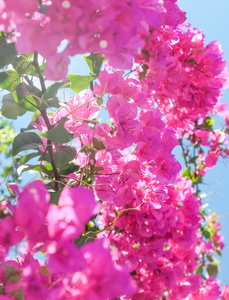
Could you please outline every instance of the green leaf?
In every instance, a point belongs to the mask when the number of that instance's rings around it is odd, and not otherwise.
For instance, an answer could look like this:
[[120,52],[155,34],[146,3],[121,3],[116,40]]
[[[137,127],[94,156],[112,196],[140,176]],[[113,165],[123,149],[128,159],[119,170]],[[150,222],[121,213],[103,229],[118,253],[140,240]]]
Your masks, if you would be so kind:
[[103,103],[103,98],[101,97],[100,96],[97,100],[98,107],[99,105],[100,107]]
[[142,71],[144,72],[139,72],[139,79],[140,81],[145,79],[146,75],[146,72]]
[[41,138],[35,133],[33,132],[20,132],[15,138],[13,142],[13,156],[14,156],[22,151],[32,149],[37,149],[42,145],[43,145]]
[[148,65],[144,64],[143,63],[142,68],[144,70],[145,74],[146,72],[149,68]]
[[93,147],[98,150],[106,149],[105,148],[105,146],[102,141],[97,140],[99,139],[93,138]]
[[16,88],[16,91],[17,97],[19,101],[28,96],[35,95],[39,97],[43,96],[42,95],[42,92],[37,88],[34,86],[29,86],[23,82],[19,84],[18,84]]
[[209,239],[211,235],[210,234],[208,230],[204,229],[202,233],[203,236],[207,239]]
[[203,268],[203,267],[204,266],[200,265],[196,268],[195,273],[196,274],[202,274]]
[[88,88],[90,84],[90,83],[94,78],[93,76],[89,75],[83,76],[72,74],[68,74],[68,79],[71,83],[70,87],[75,93],[79,93],[80,91]]
[[1,111],[3,116],[9,119],[14,119],[16,120],[18,116],[21,116],[26,113],[26,109],[22,107],[19,103],[16,102],[12,94],[11,93],[4,96],[2,102],[2,106]]
[[212,131],[212,127],[214,124],[214,119],[212,119],[208,117],[204,120],[203,124],[200,125],[199,128],[202,129],[209,131]]
[[26,171],[32,170],[36,171],[40,171],[46,174],[50,177],[53,175],[52,168],[52,166],[50,165],[43,165],[41,164],[37,165],[33,165],[27,164],[29,165],[23,165],[18,168],[17,169],[18,174],[20,177],[22,173]]
[[[57,146],[57,145],[55,146],[56,150],[54,153],[54,157],[56,164],[58,168],[62,168],[63,166],[67,164],[75,158],[77,153],[75,148],[68,146]],[[47,153],[42,153],[40,159],[39,157],[39,161],[44,160],[50,163],[51,163],[49,154]]]
[[195,156],[191,158],[188,162],[189,163],[194,163],[192,164],[196,163],[196,161],[198,157],[199,156]]
[[69,119],[67,117],[63,117],[54,128],[51,129],[44,133],[41,133],[42,136],[56,143],[60,143],[60,144],[69,142],[74,138],[74,134],[69,132],[68,130],[64,128],[64,126],[65,122]]
[[86,55],[84,56],[85,60],[88,65],[90,69],[90,73],[98,75],[100,72],[101,67],[103,62],[104,62],[104,56],[99,53],[95,52],[88,55]]
[[143,55],[144,54],[146,56],[146,60],[148,60],[150,56],[149,51],[145,49],[141,49],[143,50],[141,51]]
[[14,92],[12,93],[17,103],[19,103],[21,107],[22,107],[28,111],[35,112],[39,111],[38,110],[36,106],[37,106],[37,103],[34,99],[34,98],[30,96],[26,97],[26,99],[27,100],[23,99],[19,101],[18,101],[17,97],[16,92]]
[[134,271],[130,272],[130,276],[134,276],[138,274],[137,273],[135,269]]
[[16,72],[12,70],[8,70],[7,72],[0,72],[0,88],[2,88],[4,90],[8,90],[10,92],[14,91],[16,85],[17,86],[20,82],[20,75]]
[[31,153],[22,157],[20,161],[21,166],[22,165],[25,165],[28,161],[35,157],[40,155],[40,153],[38,152],[34,153]]
[[206,124],[209,126],[213,126],[215,122],[214,123],[214,119],[209,118],[207,119],[206,120]]
[[68,163],[60,167],[60,174],[63,175],[67,175],[71,173],[78,172],[80,168],[79,166],[73,163]]
[[50,193],[50,204],[56,204],[57,206],[59,199],[60,195],[62,191],[60,190],[61,191],[51,192]]
[[54,152],[54,156],[57,166],[60,167],[66,164],[71,161],[75,158],[77,153],[76,154],[76,149],[72,147],[68,146],[56,146],[56,151]]
[[196,60],[192,58],[193,59],[186,60],[192,65],[197,65],[197,64]]
[[78,249],[79,248],[86,244],[94,241],[97,237],[96,233],[92,231],[88,231],[90,232],[87,232],[87,234],[83,234],[78,238],[74,241],[75,245],[76,245]]
[[40,109],[45,109],[50,107],[54,107],[58,108],[60,107],[57,96],[56,97],[59,88],[62,87],[62,83],[61,82],[57,82],[52,85],[48,87],[42,97],[43,101],[44,100],[41,104]]
[[209,264],[207,267],[207,272],[209,276],[215,276],[213,277],[217,276],[218,272],[218,266],[215,264]]
[[12,296],[15,298],[20,299],[18,300],[23,300],[24,298],[24,291],[21,289],[17,289],[19,290],[13,289],[15,290],[11,291]]
[[12,266],[8,265],[6,265],[6,270],[7,280],[11,282],[16,283],[20,281],[20,277],[18,273]]
[[1,36],[0,41],[0,69],[1,69],[10,64],[16,59],[17,53],[15,49],[15,47],[14,43],[6,43],[6,38]]
[[190,178],[190,171],[189,167],[185,167],[187,168],[182,172],[182,176],[185,177]]

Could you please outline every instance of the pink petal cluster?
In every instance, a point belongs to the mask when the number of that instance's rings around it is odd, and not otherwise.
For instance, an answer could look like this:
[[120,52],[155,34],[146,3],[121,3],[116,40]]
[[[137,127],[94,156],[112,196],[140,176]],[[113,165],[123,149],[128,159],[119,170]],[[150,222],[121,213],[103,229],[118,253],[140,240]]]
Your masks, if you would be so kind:
[[[26,0],[20,0],[20,2],[10,1],[1,1],[0,12],[2,17],[1,26],[1,30],[8,31],[16,30],[16,43],[17,51],[24,53],[29,53],[38,52],[47,59],[47,63],[45,74],[48,79],[59,80],[66,78],[67,72],[67,67],[70,62],[68,56],[73,56],[79,53],[92,52],[98,51],[103,53],[115,67],[130,68],[132,64],[133,56],[144,46],[144,36],[148,34],[149,26],[157,26],[167,24],[174,27],[185,21],[185,15],[177,6],[174,1],[168,0],[164,1],[156,0],[145,1],[141,0],[132,0],[128,1],[124,0],[118,2],[114,0],[101,0],[96,2],[92,0],[80,1],[67,0],[43,1],[41,6],[36,0],[29,1],[29,6]],[[61,43],[67,40],[67,46],[61,53],[57,51]]]
[[[60,197],[58,205],[49,203],[49,195],[44,184],[40,181],[34,181],[28,185],[21,191],[12,187],[18,194],[18,204],[11,207],[11,213],[0,221],[0,239],[1,245],[5,250],[5,255],[1,256],[0,277],[0,282],[4,289],[4,299],[13,299],[17,298],[41,300],[50,299],[93,299],[111,298],[134,293],[136,289],[128,274],[130,269],[126,266],[115,266],[105,240],[98,240],[78,249],[73,241],[83,233],[85,224],[98,213],[100,206],[95,200],[92,191],[82,187],[75,188],[65,187]],[[10,247],[20,243],[26,236],[24,249],[21,250],[24,254],[13,261],[8,260],[6,255]],[[42,251],[46,257],[46,262],[37,261],[33,256],[37,251]],[[116,281],[116,286],[112,283]]]
[[[199,117],[205,117],[207,113],[212,111],[214,106],[221,95],[221,90],[227,82],[228,72],[225,66],[226,65],[220,45],[217,41],[205,45],[204,36],[202,32],[195,28],[193,29],[189,26],[180,25],[175,29],[172,27],[164,27],[159,30],[152,29],[152,32],[142,51],[141,55],[136,55],[136,61],[144,65],[146,71],[145,77],[142,81],[142,86],[148,89],[151,96],[162,110],[165,117],[165,122],[170,126],[177,128],[188,129],[193,126],[192,123]],[[141,71],[138,67],[137,72]]]

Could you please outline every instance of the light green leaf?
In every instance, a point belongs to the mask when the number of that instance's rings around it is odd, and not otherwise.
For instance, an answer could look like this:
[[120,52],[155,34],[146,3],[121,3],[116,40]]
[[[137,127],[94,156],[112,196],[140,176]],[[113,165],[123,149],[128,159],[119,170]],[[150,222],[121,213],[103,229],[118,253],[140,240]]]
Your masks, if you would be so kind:
[[0,88],[2,88],[4,90],[8,90],[10,92],[14,91],[16,85],[17,86],[20,82],[20,76],[17,72],[12,70],[8,70],[7,72],[0,72]]
[[68,80],[69,80],[71,84],[70,87],[75,93],[79,93],[82,90],[86,89],[90,86],[90,82],[94,79],[94,77],[90,75],[83,76],[72,74],[68,74]]
[[182,172],[182,176],[185,177],[190,178],[190,171],[189,167],[186,167],[184,171]]

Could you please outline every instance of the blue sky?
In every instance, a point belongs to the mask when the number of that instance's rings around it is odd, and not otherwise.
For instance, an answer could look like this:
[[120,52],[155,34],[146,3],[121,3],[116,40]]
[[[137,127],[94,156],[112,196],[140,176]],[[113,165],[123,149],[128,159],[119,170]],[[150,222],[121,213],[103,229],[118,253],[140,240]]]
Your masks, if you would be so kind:
[[[216,40],[220,41],[225,54],[224,56],[227,62],[227,67],[229,70],[229,37],[228,33],[229,27],[229,4],[228,0],[180,0],[179,5],[184,12],[186,10],[187,22],[191,23],[192,27],[196,27],[203,30],[205,35],[205,39],[207,43]],[[220,271],[218,277],[221,281],[221,285],[229,284],[229,160],[226,165],[222,160],[217,163],[216,167],[208,173],[205,179],[206,185],[203,186],[203,191],[207,193],[212,193],[204,200],[209,204],[209,208],[220,216],[219,220],[222,225],[222,230],[225,240],[225,245],[220,262]],[[221,101],[223,102],[227,101],[229,109],[229,90],[224,91],[224,95]]]

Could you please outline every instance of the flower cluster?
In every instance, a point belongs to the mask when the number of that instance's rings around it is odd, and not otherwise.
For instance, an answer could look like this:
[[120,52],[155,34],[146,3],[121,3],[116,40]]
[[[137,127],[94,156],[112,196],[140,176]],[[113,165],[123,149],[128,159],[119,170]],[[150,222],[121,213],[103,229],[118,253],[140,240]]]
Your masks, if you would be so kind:
[[[27,149],[38,151],[27,155],[24,160],[25,164],[32,158],[40,156],[36,166],[26,165],[26,169],[39,170],[44,182],[35,181],[22,188],[10,184],[11,194],[0,206],[0,299],[68,300],[73,299],[95,300],[110,299],[154,300],[163,299],[171,300],[228,299],[228,286],[224,287],[221,292],[216,277],[218,270],[216,255],[220,255],[224,246],[217,217],[202,206],[199,186],[206,172],[215,166],[219,157],[228,158],[229,113],[225,104],[217,102],[221,95],[221,90],[227,83],[227,72],[218,41],[205,45],[203,33],[184,24],[185,14],[178,7],[175,0],[98,0],[56,0],[0,1],[1,30],[7,32],[8,41],[14,41],[19,53],[34,53],[32,62],[29,57],[25,68],[17,64],[16,74],[9,72],[10,78],[21,74],[22,81],[18,84],[15,79],[10,90],[13,98],[4,103],[5,112],[9,102],[15,106],[20,114],[23,100],[36,112],[36,117],[27,129],[14,139],[13,150],[15,155]],[[100,52],[110,61],[103,64],[103,71],[91,72],[98,79],[95,83],[91,82],[91,90],[83,89],[67,101],[59,103],[57,99],[57,90],[63,83],[56,83],[46,89],[45,79],[59,80],[66,79],[69,57],[84,52]],[[174,150],[175,146],[180,146],[186,167],[181,176],[181,164],[175,159]],[[225,126],[219,130],[214,127],[214,114],[224,118]],[[38,52],[46,61],[44,74],[39,65]],[[33,76],[37,77],[41,86],[41,92],[33,83]],[[99,118],[101,113],[110,121],[103,121]],[[35,67],[32,73],[25,73],[31,67]],[[90,69],[97,63],[92,59]],[[83,88],[88,84],[83,77]],[[56,110],[46,110],[49,105]],[[122,70],[131,68],[129,73]]]
[[[1,22],[1,30],[8,31],[16,30],[16,47],[18,52],[25,53],[32,53],[37,51],[47,59],[47,64],[45,74],[48,79],[59,80],[66,78],[67,72],[67,67],[70,61],[68,56],[73,56],[79,53],[92,52],[98,51],[104,54],[114,66],[126,69],[131,67],[134,54],[137,54],[144,45],[144,36],[148,34],[149,26],[158,26],[167,24],[174,27],[185,21],[185,15],[177,6],[174,1],[168,0],[164,1],[156,0],[145,1],[141,0],[132,0],[128,1],[124,0],[118,2],[114,0],[92,1],[94,0],[78,1],[69,0],[43,1],[31,0],[28,5],[27,0],[20,0],[20,2],[14,1],[1,1],[0,12],[2,17]],[[61,52],[57,50],[63,41],[67,41],[67,47]]]
[[[49,203],[50,195],[41,181],[34,181],[21,191],[15,186],[10,186],[17,196],[18,200],[18,205],[1,205],[2,217],[0,222],[1,230],[0,240],[1,244],[1,291],[4,291],[5,299],[14,299],[20,296],[29,299],[102,299],[117,297],[123,294],[134,293],[135,287],[128,275],[128,267],[115,267],[110,252],[104,239],[97,240],[89,244],[77,249],[73,242],[82,234],[85,225],[92,217],[98,213],[100,206],[94,199],[93,193],[88,189],[80,187],[76,188],[65,187],[61,194],[58,205]],[[23,248],[19,250],[20,256],[11,261],[6,255],[10,248],[21,242],[26,238]],[[32,256],[38,252],[42,252],[45,259],[38,261]],[[105,265],[101,269],[101,263]]]
[[153,28],[150,36],[145,44],[141,54],[136,56],[136,61],[142,64],[143,71],[137,69],[137,74],[142,80],[142,85],[147,88],[151,96],[162,110],[165,117],[165,121],[169,126],[187,130],[193,128],[193,122],[200,117],[205,117],[207,113],[212,112],[214,106],[221,95],[221,89],[226,86],[228,73],[225,60],[222,56],[223,53],[217,40],[205,46],[204,36],[202,32],[195,28],[193,29],[189,26],[180,25],[175,30],[171,27],[160,28],[160,30]]

